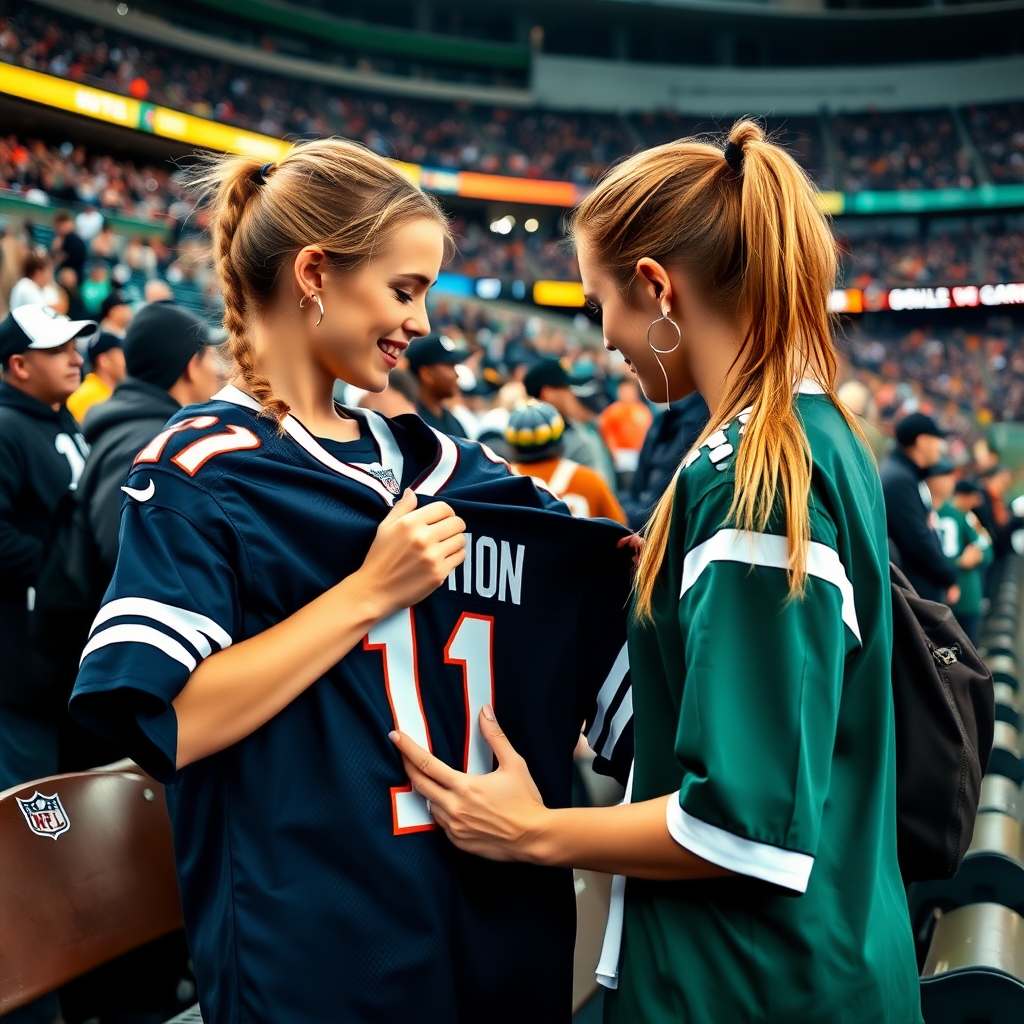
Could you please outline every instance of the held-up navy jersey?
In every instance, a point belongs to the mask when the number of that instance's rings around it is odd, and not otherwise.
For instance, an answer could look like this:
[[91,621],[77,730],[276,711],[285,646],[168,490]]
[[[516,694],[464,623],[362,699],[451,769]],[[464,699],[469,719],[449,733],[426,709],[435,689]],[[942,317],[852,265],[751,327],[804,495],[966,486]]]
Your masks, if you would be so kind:
[[[125,746],[138,762],[166,783],[187,931],[205,1019],[220,1024],[569,1021],[575,916],[572,877],[566,870],[485,861],[459,853],[431,822],[422,798],[412,792],[387,733],[397,725],[450,764],[476,772],[491,771],[491,757],[476,725],[480,706],[492,700],[505,732],[526,759],[549,806],[570,804],[572,754],[583,720],[590,721],[592,742],[613,763],[631,758],[629,677],[624,648],[630,557],[615,545],[625,532],[613,524],[575,520],[555,501],[476,444],[439,435],[413,416],[393,421],[362,412],[360,440],[343,444],[314,438],[291,416],[282,437],[242,392],[228,387],[210,404],[185,410],[139,454],[126,483],[118,567],[89,639],[70,706],[76,719]],[[176,772],[176,721],[171,703],[201,659],[279,623],[359,567],[384,516],[405,486],[415,486],[421,502],[443,498],[465,519],[470,540],[466,562],[428,599],[375,625],[360,645],[262,728],[228,749]]]

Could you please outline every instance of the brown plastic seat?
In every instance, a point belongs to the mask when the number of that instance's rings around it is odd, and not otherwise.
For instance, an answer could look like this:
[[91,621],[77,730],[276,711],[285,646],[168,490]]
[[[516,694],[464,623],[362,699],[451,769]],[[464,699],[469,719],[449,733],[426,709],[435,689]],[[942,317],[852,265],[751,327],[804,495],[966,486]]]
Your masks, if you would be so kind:
[[170,826],[162,787],[135,766],[128,770],[74,773],[41,779],[0,793],[0,1016],[100,965],[183,926],[174,864]]

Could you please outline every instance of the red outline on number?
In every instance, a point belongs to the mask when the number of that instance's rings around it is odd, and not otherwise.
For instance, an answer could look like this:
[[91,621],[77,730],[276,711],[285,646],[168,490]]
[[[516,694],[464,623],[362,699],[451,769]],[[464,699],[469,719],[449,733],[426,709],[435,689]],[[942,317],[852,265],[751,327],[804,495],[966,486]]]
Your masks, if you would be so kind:
[[[261,441],[250,429],[232,424],[228,424],[225,431],[207,435],[189,445],[172,457],[170,461],[192,477],[211,459],[218,455],[231,451],[255,450],[261,447]],[[204,457],[195,467],[191,469],[180,460],[195,447],[217,437],[234,437],[240,442],[227,447],[217,448]],[[248,434],[248,439],[243,438]],[[245,439],[246,443],[240,443]]]
[[[207,429],[219,423],[219,417],[202,415],[202,416],[190,417],[170,428],[165,429],[157,435],[139,451],[132,465],[158,463],[169,440],[176,434],[189,429]],[[143,453],[159,440],[154,454],[143,458]],[[195,425],[202,420],[208,421],[199,426]]]
[[495,620],[494,616],[468,612],[463,612],[455,626],[444,649],[444,659],[446,664],[461,665],[463,673],[463,683],[466,718],[466,729],[464,749],[463,771],[468,771],[468,763],[473,722],[471,709],[469,703],[469,691],[468,670],[466,660],[455,658],[450,655],[450,648],[466,619],[473,619],[490,622],[488,634],[491,704],[493,708],[495,698],[494,687],[495,683],[493,646]]
[[[412,642],[413,676],[417,699],[419,704],[427,740],[427,748],[432,751],[432,744],[420,688],[418,670],[418,652],[413,608],[407,610],[409,616]],[[413,788],[411,782],[404,785],[390,788],[393,828],[393,834],[399,835],[438,829],[436,823],[404,827],[399,827],[397,816],[397,805],[396,794],[403,792],[412,792]],[[368,633],[363,639],[363,650],[368,651],[378,650],[382,652],[382,662],[385,690],[395,728],[399,727],[392,698],[386,653],[386,643],[371,643]]]

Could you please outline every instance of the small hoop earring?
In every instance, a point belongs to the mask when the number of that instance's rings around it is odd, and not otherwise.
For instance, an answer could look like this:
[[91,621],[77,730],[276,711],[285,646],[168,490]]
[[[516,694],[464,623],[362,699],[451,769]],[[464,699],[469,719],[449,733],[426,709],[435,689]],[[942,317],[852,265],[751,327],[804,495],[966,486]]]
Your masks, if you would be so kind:
[[[660,317],[654,320],[648,327],[646,338],[648,346],[655,355],[656,360],[663,374],[666,388],[665,395],[665,404],[670,405],[670,390],[668,374],[660,358],[660,355],[671,354],[678,350],[681,344],[681,330],[679,326],[666,312]],[[658,349],[651,343],[650,336],[653,327],[664,320],[672,325],[677,335],[677,340],[674,346],[665,350]]]
[[310,300],[314,300],[319,308],[320,314],[315,326],[319,326],[322,321],[324,314],[324,307],[321,299],[315,292],[308,295],[304,295],[299,304],[299,309],[305,309]]

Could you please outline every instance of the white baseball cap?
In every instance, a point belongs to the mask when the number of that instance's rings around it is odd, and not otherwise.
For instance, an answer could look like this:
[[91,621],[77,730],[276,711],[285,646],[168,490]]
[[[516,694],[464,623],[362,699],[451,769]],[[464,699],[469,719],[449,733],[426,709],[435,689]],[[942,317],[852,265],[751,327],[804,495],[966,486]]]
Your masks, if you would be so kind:
[[72,320],[48,306],[40,304],[27,304],[13,309],[0,324],[0,363],[6,363],[10,356],[30,349],[43,350],[59,347],[73,339],[90,340],[99,330],[97,322],[90,320]]

